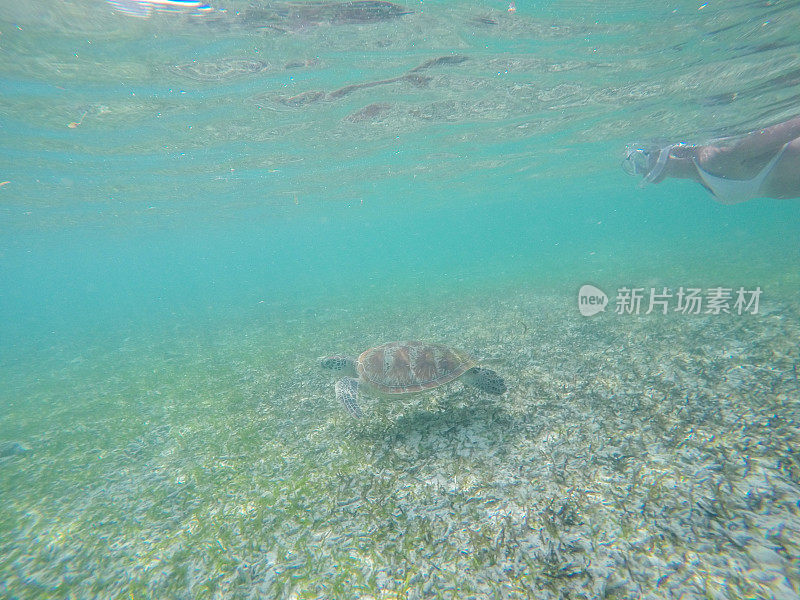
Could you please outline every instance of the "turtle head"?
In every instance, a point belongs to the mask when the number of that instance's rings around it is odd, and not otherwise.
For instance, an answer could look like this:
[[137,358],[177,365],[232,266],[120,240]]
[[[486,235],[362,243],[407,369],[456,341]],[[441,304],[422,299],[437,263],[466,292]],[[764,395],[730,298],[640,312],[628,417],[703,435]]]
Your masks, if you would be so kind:
[[507,388],[504,381],[500,375],[493,370],[481,367],[473,367],[464,374],[464,379],[465,383],[482,391],[494,395],[500,395],[506,392]]
[[322,368],[335,371],[347,375],[356,376],[354,360],[350,357],[339,355],[334,355],[320,358],[320,363]]

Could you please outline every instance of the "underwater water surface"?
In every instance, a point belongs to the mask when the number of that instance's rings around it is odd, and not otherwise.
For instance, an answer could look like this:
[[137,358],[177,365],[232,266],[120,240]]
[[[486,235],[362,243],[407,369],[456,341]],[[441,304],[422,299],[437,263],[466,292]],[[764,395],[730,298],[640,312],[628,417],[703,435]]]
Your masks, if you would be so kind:
[[[136,2],[74,1],[0,4],[0,596],[10,598],[800,598],[800,224],[798,200],[761,199],[726,207],[695,183],[680,179],[642,187],[621,168],[626,143],[648,140],[697,143],[778,123],[800,113],[800,2],[517,1],[361,3],[236,1],[132,16]],[[358,354],[383,342],[417,339],[458,348],[503,376],[508,391],[490,396],[458,380],[414,396],[361,395],[362,419],[353,419],[335,397],[336,374],[320,369],[320,356]],[[758,310],[687,313],[674,309],[679,288],[760,290]],[[578,290],[586,284],[606,292],[610,304],[591,318],[579,312]],[[641,311],[614,310],[622,288],[643,289]],[[670,311],[647,310],[651,293],[670,290]]]

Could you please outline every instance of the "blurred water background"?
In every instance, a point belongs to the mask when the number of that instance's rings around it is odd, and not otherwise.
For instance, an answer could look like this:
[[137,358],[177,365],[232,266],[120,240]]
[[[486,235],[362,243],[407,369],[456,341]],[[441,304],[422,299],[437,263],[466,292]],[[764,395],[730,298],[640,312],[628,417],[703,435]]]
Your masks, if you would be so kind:
[[[161,424],[186,425],[191,448],[240,437],[247,458],[239,471],[262,454],[268,395],[286,432],[305,432],[335,418],[332,448],[349,426],[332,396],[332,383],[314,371],[314,358],[325,352],[355,352],[391,338],[419,337],[460,345],[498,360],[516,383],[536,387],[515,361],[537,358],[543,339],[514,338],[524,327],[551,329],[576,317],[575,295],[584,282],[614,292],[619,286],[761,287],[763,303],[779,314],[800,292],[800,221],[797,201],[757,200],[736,206],[718,205],[703,188],[685,180],[641,188],[620,167],[626,142],[652,140],[699,142],[779,122],[800,112],[800,2],[786,1],[457,1],[400,2],[404,13],[366,22],[341,22],[321,5],[233,1],[213,5],[214,11],[159,13],[142,20],[116,11],[100,0],[0,3],[0,440],[24,440],[31,455],[3,467],[4,593],[17,597],[68,597],[82,579],[33,578],[42,553],[55,551],[30,531],[32,497],[49,528],[65,521],[58,506],[81,489],[102,488],[100,467],[85,466],[120,450]],[[94,596],[158,592],[180,598],[232,594],[233,586],[195,588],[190,597],[186,580],[162,589],[144,571],[134,583],[92,580]],[[65,536],[88,557],[98,546],[88,533],[91,510],[71,504],[72,529]],[[618,332],[634,326],[622,316],[597,317]],[[767,336],[775,344],[792,348],[791,328]],[[220,489],[212,476],[197,495],[207,500]],[[45,467],[67,462],[68,484]]]

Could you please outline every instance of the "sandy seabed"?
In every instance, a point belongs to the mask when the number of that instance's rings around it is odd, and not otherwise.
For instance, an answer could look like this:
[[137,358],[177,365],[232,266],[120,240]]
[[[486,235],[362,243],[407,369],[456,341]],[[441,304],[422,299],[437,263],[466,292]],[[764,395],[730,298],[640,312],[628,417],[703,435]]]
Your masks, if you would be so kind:
[[[332,306],[284,311],[253,326],[174,327],[146,340],[140,335],[8,370],[13,390],[1,423],[26,450],[0,458],[0,595],[10,598],[765,598],[797,598],[800,593],[800,446],[798,356],[800,309],[795,302],[764,302],[758,315],[579,315],[572,298],[515,292],[384,306],[380,311]],[[422,338],[462,347],[505,377],[509,392],[493,398],[457,383],[397,401],[363,397],[364,419],[353,420],[333,398],[334,377],[318,368],[317,357],[335,352],[356,353],[384,340]]]

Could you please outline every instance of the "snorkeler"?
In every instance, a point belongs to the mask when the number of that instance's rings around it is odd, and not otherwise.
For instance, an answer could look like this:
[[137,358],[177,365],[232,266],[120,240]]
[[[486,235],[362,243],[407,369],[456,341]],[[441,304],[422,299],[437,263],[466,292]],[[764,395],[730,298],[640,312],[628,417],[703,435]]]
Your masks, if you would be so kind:
[[659,183],[667,178],[693,179],[705,187],[720,203],[733,204],[757,198],[791,199],[800,197],[800,115],[787,121],[740,136],[717,139],[705,145],[672,144],[661,148],[651,144],[627,145],[623,167],[628,174],[643,176],[642,183]]

